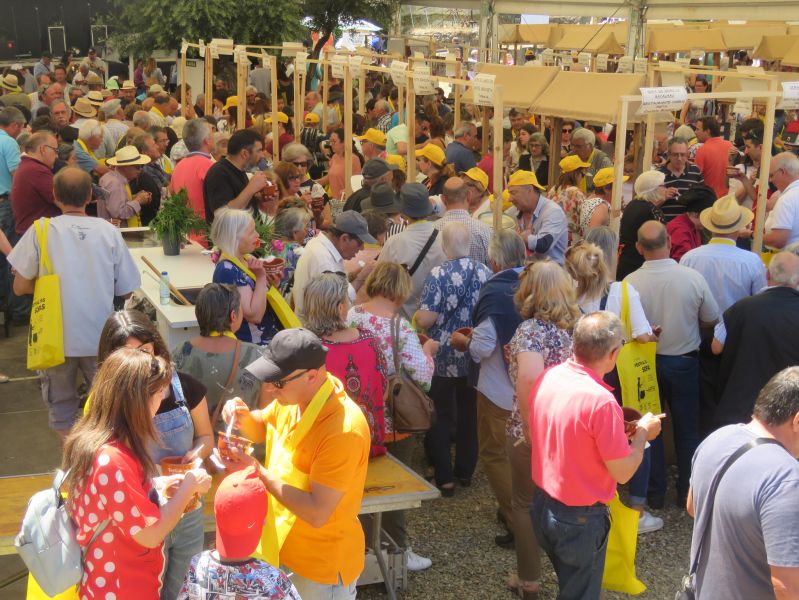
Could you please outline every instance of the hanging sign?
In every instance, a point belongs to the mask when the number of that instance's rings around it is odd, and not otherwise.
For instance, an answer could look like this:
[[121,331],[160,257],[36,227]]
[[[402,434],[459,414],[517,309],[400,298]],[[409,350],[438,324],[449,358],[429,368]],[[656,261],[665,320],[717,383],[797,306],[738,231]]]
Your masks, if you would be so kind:
[[354,55],[349,57],[349,67],[352,78],[357,79],[362,77],[362,70],[363,56]]
[[435,94],[435,87],[432,79],[430,67],[423,64],[414,64],[413,71],[414,92],[418,95],[431,95]]
[[[295,69],[301,74],[305,74],[307,70],[307,61],[308,53],[303,51],[301,52],[297,51],[295,59]],[[268,60],[266,57],[266,52],[264,49],[263,54],[263,63],[266,68]]]
[[690,65],[690,58],[686,57],[679,57],[681,58],[676,58],[675,61],[677,64],[686,65],[686,66]]
[[732,110],[733,114],[740,115],[744,117],[749,117],[753,112],[753,101],[751,98],[747,99],[741,99],[736,100]]
[[644,57],[634,59],[634,73],[643,74],[647,73],[648,63],[648,58]]
[[782,82],[783,92],[782,101],[777,108],[788,110],[794,110],[799,109],[799,81],[793,82]]
[[633,58],[628,56],[624,56],[619,58],[617,69],[617,73],[631,73],[633,66]]
[[590,67],[591,54],[587,52],[580,52],[577,57],[577,63],[581,68],[589,69]]
[[542,51],[541,55],[541,59],[544,65],[550,66],[555,64],[554,50],[547,48]]
[[331,75],[335,78],[340,79],[344,78],[344,67],[347,63],[349,59],[347,55],[336,54],[331,57]]
[[493,106],[494,102],[494,90],[496,74],[489,74],[481,73],[476,75],[473,81],[473,88],[475,103],[482,106]]
[[701,60],[704,56],[705,52],[703,49],[697,48],[695,49],[691,49],[690,54],[690,59],[694,59]]
[[607,72],[608,68],[608,64],[609,56],[608,54],[598,54],[596,58],[597,64],[597,70],[601,72]]
[[679,110],[682,108],[687,99],[687,92],[684,87],[676,86],[670,87],[640,88],[642,99],[641,107],[637,113],[644,114],[660,112],[669,112]]
[[407,84],[407,75],[408,63],[397,60],[393,60],[390,66],[390,72],[393,83],[399,87],[405,87]]

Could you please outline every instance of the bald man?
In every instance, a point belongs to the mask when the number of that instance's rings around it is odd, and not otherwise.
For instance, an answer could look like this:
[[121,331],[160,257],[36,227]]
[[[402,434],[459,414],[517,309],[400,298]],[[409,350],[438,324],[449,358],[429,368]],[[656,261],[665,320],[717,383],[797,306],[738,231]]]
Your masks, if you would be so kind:
[[775,255],[769,263],[768,272],[769,286],[756,295],[741,299],[724,312],[723,319],[716,327],[714,334],[713,351],[722,355],[719,377],[719,397],[713,424],[718,427],[734,423],[745,422],[750,418],[755,399],[759,391],[772,376],[786,367],[799,364],[799,346],[796,342],[799,329],[799,257],[790,252],[784,251]]
[[445,215],[434,223],[435,228],[441,230],[448,222],[458,222],[464,224],[470,233],[470,243],[469,258],[488,266],[488,247],[492,231],[488,225],[477,219],[473,218],[469,212],[468,197],[468,190],[464,181],[458,177],[450,177],[445,183],[441,197],[446,209]]
[[[647,221],[638,230],[636,248],[644,258],[644,265],[625,278],[639,293],[644,311],[652,325],[663,327],[657,349],[657,372],[661,401],[668,403],[673,419],[675,443],[678,461],[677,502],[679,506],[685,506],[690,480],[691,460],[699,442],[699,408],[700,404],[699,367],[700,327],[713,327],[719,317],[719,308],[705,279],[699,272],[679,264],[670,257],[670,239],[665,225],[657,221]],[[652,445],[652,461],[649,494],[650,506],[656,508],[663,504],[667,488],[662,438],[658,438]]]

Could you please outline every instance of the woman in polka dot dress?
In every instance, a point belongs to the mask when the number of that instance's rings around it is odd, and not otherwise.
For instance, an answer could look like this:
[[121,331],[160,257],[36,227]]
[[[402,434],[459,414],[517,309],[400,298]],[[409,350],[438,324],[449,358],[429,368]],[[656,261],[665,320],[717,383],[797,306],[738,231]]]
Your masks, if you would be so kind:
[[[78,542],[87,548],[84,575],[79,588],[79,598],[110,600],[129,598],[140,600],[156,600],[159,596],[164,560],[162,548],[164,539],[178,523],[185,508],[195,493],[204,494],[210,488],[211,478],[203,469],[193,469],[185,475],[157,479],[159,485],[174,486],[170,501],[159,507],[153,481],[156,469],[147,452],[147,446],[157,435],[152,421],[169,387],[172,375],[170,366],[166,361],[135,349],[121,348],[110,355],[99,368],[92,387],[92,409],[75,427],[65,443],[62,469],[70,469],[67,481],[70,513],[76,525]],[[95,531],[101,527],[103,532],[91,543]]]

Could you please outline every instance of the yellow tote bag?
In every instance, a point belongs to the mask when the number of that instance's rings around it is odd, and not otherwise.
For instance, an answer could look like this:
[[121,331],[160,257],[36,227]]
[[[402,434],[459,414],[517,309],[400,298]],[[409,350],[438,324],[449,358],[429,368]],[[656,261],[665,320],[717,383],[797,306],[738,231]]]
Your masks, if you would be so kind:
[[633,408],[643,414],[649,412],[653,414],[660,414],[661,408],[656,371],[656,342],[640,343],[632,339],[628,287],[627,282],[622,282],[622,297],[621,320],[626,341],[619,353],[616,365],[622,393],[622,404],[627,407]]
[[636,595],[645,591],[646,587],[636,576],[635,568],[639,515],[638,511],[629,508],[622,504],[617,493],[615,497],[610,504],[610,511],[611,527],[609,532],[602,586],[606,590]]
[[49,219],[46,218],[33,222],[39,245],[40,259],[39,273],[35,283],[31,315],[27,354],[27,369],[32,370],[44,370],[64,363],[63,320],[59,277],[53,271],[47,250]]
[[77,590],[77,586],[71,588],[55,596],[48,596],[39,586],[33,576],[29,574],[28,579],[26,595],[26,600],[79,600],[79,596]]

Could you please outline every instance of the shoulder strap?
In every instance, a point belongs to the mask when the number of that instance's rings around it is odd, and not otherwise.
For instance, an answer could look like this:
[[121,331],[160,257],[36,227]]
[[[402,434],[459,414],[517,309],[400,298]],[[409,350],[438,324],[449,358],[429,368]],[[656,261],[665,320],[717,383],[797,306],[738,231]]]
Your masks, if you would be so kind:
[[602,297],[600,301],[599,310],[601,311],[605,311],[606,309],[608,299],[609,295],[609,288],[608,291]]
[[236,344],[230,372],[226,383],[221,392],[211,420],[212,431],[221,412],[225,393],[230,386],[237,370],[238,361],[240,356],[241,343],[240,340],[236,339]]
[[620,320],[624,329],[625,339],[628,342],[632,340],[631,325],[629,302],[628,283],[623,280],[621,284],[622,288],[622,295]]
[[399,343],[400,317],[399,312],[392,318],[390,331],[392,338],[392,347],[393,361],[395,368],[395,376],[400,376]]
[[778,441],[772,438],[767,438],[759,437],[744,444],[735,451],[727,460],[722,467],[716,474],[707,494],[708,501],[708,505],[706,509],[707,515],[703,530],[698,543],[697,550],[691,565],[690,575],[694,575],[697,571],[702,549],[706,542],[710,533],[712,522],[714,503],[717,490],[721,480],[729,468],[742,456],[747,452],[757,446],[764,444],[774,444],[781,445]]
[[181,382],[178,373],[176,369],[173,372],[171,383],[172,389],[175,396],[177,406],[185,406],[187,405]]
[[52,267],[47,250],[47,246],[49,229],[49,218],[43,218],[34,222],[35,230],[39,244],[40,262],[39,276],[53,273]]
[[434,229],[413,265],[410,268],[408,272],[412,277],[421,264],[425,257],[435,240],[439,232],[435,227]]

